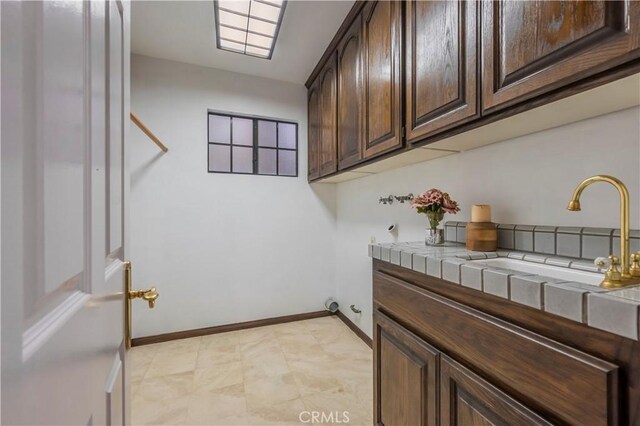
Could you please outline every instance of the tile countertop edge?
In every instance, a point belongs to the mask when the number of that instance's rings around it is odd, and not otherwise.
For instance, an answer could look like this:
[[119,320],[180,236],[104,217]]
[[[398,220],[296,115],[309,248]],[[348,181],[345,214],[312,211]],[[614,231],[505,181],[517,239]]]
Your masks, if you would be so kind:
[[445,280],[453,285],[460,285],[574,321],[636,341],[640,341],[640,286],[630,287],[623,289],[604,289],[591,285],[560,280],[532,274],[472,263],[473,260],[504,257],[592,272],[598,272],[597,268],[587,261],[519,252],[511,250],[500,250],[496,252],[469,252],[463,244],[449,243],[439,247],[430,247],[421,242],[395,243],[369,244],[369,257],[391,263],[414,271]]

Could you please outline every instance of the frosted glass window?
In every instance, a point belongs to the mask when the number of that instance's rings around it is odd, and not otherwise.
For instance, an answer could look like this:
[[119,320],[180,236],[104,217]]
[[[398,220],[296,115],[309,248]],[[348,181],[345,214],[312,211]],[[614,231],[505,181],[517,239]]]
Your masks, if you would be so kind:
[[235,117],[232,120],[232,144],[237,145],[253,146],[253,120]]
[[274,149],[263,148],[259,148],[258,163],[259,169],[258,174],[277,175],[277,151]]
[[297,149],[297,127],[295,124],[287,123],[279,123],[278,128],[278,147],[280,148]]
[[230,163],[231,165],[230,147],[221,145],[209,144],[209,171],[214,172],[231,172]]
[[253,173],[253,147],[241,147],[233,146],[233,155],[232,159],[233,163],[233,173]]
[[209,142],[226,144],[230,144],[231,121],[230,117],[215,115],[209,115]]
[[276,122],[259,120],[258,125],[258,145],[262,147],[276,147],[277,124]]
[[223,113],[209,112],[208,117],[208,173],[229,173],[297,177],[298,173],[297,137],[298,133],[298,126],[294,123],[265,118],[261,118]]
[[297,151],[282,150],[278,150],[278,174],[282,176],[295,176],[297,173]]

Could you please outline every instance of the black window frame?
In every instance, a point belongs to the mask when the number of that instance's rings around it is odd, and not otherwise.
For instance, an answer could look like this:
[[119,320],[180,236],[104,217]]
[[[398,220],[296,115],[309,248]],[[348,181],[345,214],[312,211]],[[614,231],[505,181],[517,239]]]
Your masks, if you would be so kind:
[[[207,111],[207,169],[208,173],[219,174],[227,174],[250,175],[280,177],[299,177],[299,127],[297,122],[290,120],[250,115],[224,112],[214,111]],[[252,145],[245,145],[233,144],[233,119],[236,118],[246,120],[252,120],[253,132],[253,141]],[[229,123],[229,143],[210,142],[210,116],[218,116],[230,118]],[[229,148],[229,171],[215,171],[211,170],[209,150],[210,145],[224,146]],[[252,149],[252,172],[233,172],[233,147],[243,147]],[[276,122],[276,147],[259,146],[259,121]],[[259,173],[259,149],[266,149],[276,151],[276,174]],[[279,146],[279,124],[295,125],[295,148],[283,148]],[[279,151],[287,151],[295,153],[295,174],[280,174],[279,155]]]

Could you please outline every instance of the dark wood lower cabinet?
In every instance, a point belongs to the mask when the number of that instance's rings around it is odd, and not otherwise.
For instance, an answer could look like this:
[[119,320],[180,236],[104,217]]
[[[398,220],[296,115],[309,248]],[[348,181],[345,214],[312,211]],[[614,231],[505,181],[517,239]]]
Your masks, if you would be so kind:
[[373,278],[374,330],[374,390],[375,424],[388,426],[441,425],[545,425],[556,424],[579,425],[640,425],[640,342],[629,340],[558,317],[375,259]]
[[440,371],[440,396],[441,400],[440,409],[441,424],[454,426],[515,425],[552,425],[535,413],[516,401],[511,397],[444,354],[441,358]]
[[433,426],[437,425],[438,377],[438,369],[439,351],[419,339],[381,314],[376,314],[376,338],[378,343],[375,356],[378,361],[376,375],[379,379],[379,385],[375,391],[375,398],[378,403],[375,415],[376,423],[387,425],[416,425]]

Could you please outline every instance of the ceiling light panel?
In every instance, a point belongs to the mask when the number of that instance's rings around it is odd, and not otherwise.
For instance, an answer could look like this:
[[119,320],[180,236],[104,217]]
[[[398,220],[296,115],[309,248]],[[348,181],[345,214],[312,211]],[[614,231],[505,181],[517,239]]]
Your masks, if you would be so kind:
[[271,58],[275,45],[287,1],[269,0],[214,0],[217,47],[221,49],[267,59]]

